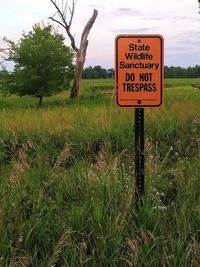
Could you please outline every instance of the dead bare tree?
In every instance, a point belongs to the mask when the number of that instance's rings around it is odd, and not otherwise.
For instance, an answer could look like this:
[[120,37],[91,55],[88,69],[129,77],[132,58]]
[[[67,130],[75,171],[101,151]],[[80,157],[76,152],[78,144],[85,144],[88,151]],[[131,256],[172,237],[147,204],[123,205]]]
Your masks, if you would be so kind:
[[[71,91],[71,98],[75,98],[78,99],[80,90],[80,84],[82,76],[82,73],[85,61],[87,48],[88,46],[88,36],[91,29],[95,21],[98,14],[98,10],[94,9],[92,17],[89,19],[84,28],[81,35],[81,39],[79,48],[76,46],[74,37],[73,36],[70,29],[74,15],[75,8],[76,2],[77,1],[73,0],[72,1],[71,7],[68,6],[68,1],[66,1],[62,0],[62,2],[61,6],[58,5],[56,0],[50,0],[51,2],[54,6],[56,10],[56,12],[50,19],[55,22],[62,26],[65,30],[71,42],[71,46],[75,53],[76,57],[76,61],[74,79],[73,85]],[[67,21],[67,16],[69,12],[69,18]]]

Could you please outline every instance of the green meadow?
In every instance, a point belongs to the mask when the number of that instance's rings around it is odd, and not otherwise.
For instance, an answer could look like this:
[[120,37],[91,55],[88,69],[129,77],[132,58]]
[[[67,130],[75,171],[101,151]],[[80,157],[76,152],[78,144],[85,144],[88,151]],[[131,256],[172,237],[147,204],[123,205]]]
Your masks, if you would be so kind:
[[138,213],[134,209],[134,108],[117,108],[114,99],[114,81],[101,79],[103,80],[82,80],[81,96],[77,104],[69,99],[69,91],[44,99],[43,107],[39,108],[35,98],[13,96],[0,98],[0,246],[0,267],[76,267],[80,266],[103,267],[135,266],[142,267],[200,267],[200,90],[192,88],[191,84],[200,82],[200,79],[165,79],[164,104],[159,108],[145,108],[145,189],[144,206]]

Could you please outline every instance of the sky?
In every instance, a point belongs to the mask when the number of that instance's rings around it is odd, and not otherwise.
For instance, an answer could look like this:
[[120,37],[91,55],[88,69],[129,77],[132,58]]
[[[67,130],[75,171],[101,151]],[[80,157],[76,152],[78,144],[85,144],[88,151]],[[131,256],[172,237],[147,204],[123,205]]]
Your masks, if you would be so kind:
[[[78,47],[81,33],[88,20],[92,15],[94,8],[98,10],[98,16],[89,35],[89,44],[87,52],[85,66],[91,66],[100,65],[105,68],[110,68],[114,67],[114,43],[115,37],[119,34],[160,34],[164,37],[165,43],[165,50],[164,56],[166,65],[180,66],[184,67],[193,66],[196,64],[200,65],[200,17],[198,0],[150,0],[76,0],[76,7],[71,30]],[[56,12],[50,0],[0,0],[0,16],[1,20],[0,27],[0,47],[6,46],[2,39],[5,35],[9,39],[16,41],[20,39],[22,33],[30,31],[33,24],[43,21],[45,23],[54,23],[47,18],[51,16]],[[62,28],[58,26],[58,31],[66,36],[66,44],[70,45],[68,38]],[[57,0],[57,4],[62,3],[62,0]],[[72,1],[68,0],[69,5]]]

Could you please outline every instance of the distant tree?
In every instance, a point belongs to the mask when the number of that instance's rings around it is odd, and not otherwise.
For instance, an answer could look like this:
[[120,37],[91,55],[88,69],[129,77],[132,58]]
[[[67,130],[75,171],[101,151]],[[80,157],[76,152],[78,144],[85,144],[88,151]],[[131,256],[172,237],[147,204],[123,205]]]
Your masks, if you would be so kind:
[[[196,65],[194,66],[185,68],[178,66],[165,66],[164,69],[165,78],[200,78],[200,65]],[[90,79],[109,78],[113,78],[114,76],[114,70],[113,68],[107,69],[107,70],[98,65],[97,66],[93,66],[95,67],[90,66],[84,69],[83,72],[82,78],[85,79]]]
[[[61,5],[59,6],[56,0],[50,0],[50,1],[53,5],[55,8],[56,12],[54,16],[50,17],[51,20],[57,23],[64,28],[71,42],[71,46],[75,53],[76,59],[75,74],[73,84],[71,91],[71,98],[78,98],[79,96],[81,77],[82,79],[82,74],[85,61],[87,48],[88,46],[88,36],[91,29],[95,21],[98,14],[98,10],[94,9],[92,16],[88,21],[85,26],[82,32],[81,37],[79,48],[75,45],[75,40],[71,32],[71,26],[74,14],[75,6],[75,0],[70,1],[72,2],[71,6],[72,7],[68,6],[68,1],[66,1],[62,0]],[[67,15],[69,15],[69,19],[67,21]]]
[[107,78],[108,77],[107,70],[98,65],[93,68],[94,72],[96,75],[95,79],[96,78],[98,79],[101,78]]
[[84,79],[96,79],[105,78],[103,79],[109,78],[113,78],[114,76],[114,71],[113,67],[112,69],[105,70],[107,69],[101,67],[101,66],[98,65],[93,67],[91,66],[87,67],[83,70],[82,77]]
[[108,74],[108,78],[114,78],[114,70],[115,69],[111,68],[107,70]]
[[92,74],[93,70],[92,66],[88,66],[90,67],[85,67],[87,68],[83,69],[82,76],[83,79],[92,79]]
[[64,44],[64,39],[63,35],[57,33],[50,25],[46,26],[37,24],[33,26],[33,30],[26,34],[24,32],[17,44],[5,38],[5,40],[9,46],[9,59],[15,62],[14,72],[10,74],[12,76],[8,85],[8,93],[18,94],[20,96],[29,95],[37,97],[39,100],[39,105],[42,104],[43,97],[49,96],[62,90],[68,86],[73,76],[72,52],[71,49]]
[[195,65],[196,73],[195,77],[196,77],[200,78],[200,65]]
[[178,67],[170,66],[171,67],[165,66],[164,70],[165,74],[165,78],[200,78],[200,66],[198,65],[193,66],[195,67],[191,67],[183,68],[179,66]]
[[8,83],[10,87],[13,79],[13,75],[8,72],[4,67],[3,70],[0,71],[0,93],[4,95],[8,94],[8,91],[6,89],[8,85]]

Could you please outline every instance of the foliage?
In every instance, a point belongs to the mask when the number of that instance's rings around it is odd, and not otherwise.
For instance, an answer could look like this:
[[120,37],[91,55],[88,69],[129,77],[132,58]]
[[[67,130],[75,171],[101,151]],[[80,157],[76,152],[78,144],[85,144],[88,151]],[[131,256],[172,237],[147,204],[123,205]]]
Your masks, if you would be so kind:
[[4,89],[7,88],[8,84],[9,84],[10,87],[14,81],[13,80],[13,74],[9,73],[5,68],[4,70],[0,71],[0,93],[4,95],[7,95],[8,94],[8,90]]
[[55,31],[52,26],[41,26],[38,24],[33,26],[33,30],[26,34],[24,32],[18,43],[13,42],[5,39],[10,47],[9,60],[15,61],[15,65],[13,78],[14,82],[9,83],[8,89],[9,93],[16,94],[20,96],[29,95],[37,97],[41,99],[44,97],[50,96],[54,93],[58,92],[69,86],[69,83],[72,78],[73,73],[72,56],[72,51],[64,43],[64,37]]
[[165,66],[164,72],[165,70],[165,78],[200,78],[200,65],[196,65],[193,67],[189,66],[191,67],[184,68],[179,66],[180,67],[169,66],[171,67]]
[[95,67],[90,66],[84,69],[82,74],[82,78],[85,79],[96,79],[105,78],[103,79],[109,78],[113,78],[114,76],[114,70],[113,68],[107,69],[107,70],[98,65],[99,66],[93,66]]
[[[189,66],[191,67],[184,68],[179,66],[180,67],[170,66],[165,66],[164,70],[165,74],[165,78],[200,78],[200,67],[199,65],[195,65],[194,67]],[[95,67],[90,66],[88,67],[86,67],[83,71],[83,76],[82,74],[83,79],[92,79],[109,78],[113,78],[114,76],[114,70],[113,68],[107,69],[103,68],[100,66],[93,66]]]

